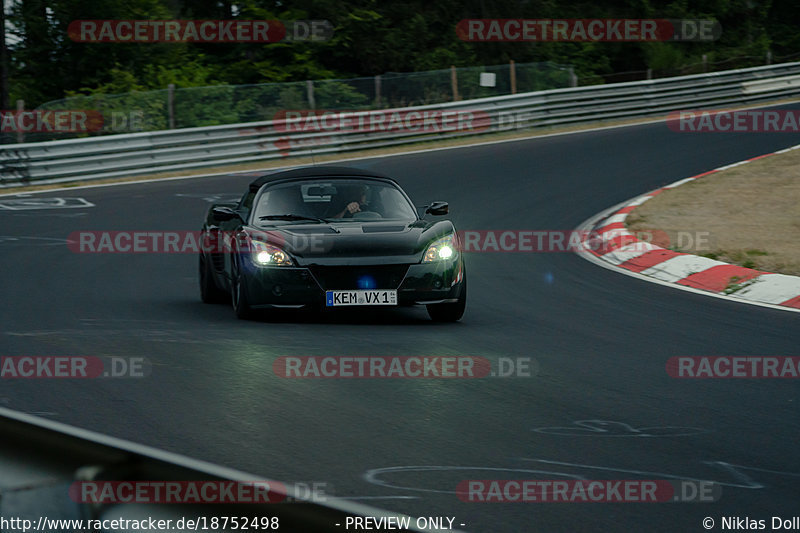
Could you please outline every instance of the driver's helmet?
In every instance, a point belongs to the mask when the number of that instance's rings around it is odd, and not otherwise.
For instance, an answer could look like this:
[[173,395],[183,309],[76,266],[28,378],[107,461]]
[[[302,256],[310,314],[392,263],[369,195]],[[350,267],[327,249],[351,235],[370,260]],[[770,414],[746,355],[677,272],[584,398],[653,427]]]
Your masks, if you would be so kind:
[[343,187],[339,192],[339,197],[345,206],[352,202],[357,202],[362,203],[362,197],[367,194],[368,188],[366,185],[350,185],[352,186]]

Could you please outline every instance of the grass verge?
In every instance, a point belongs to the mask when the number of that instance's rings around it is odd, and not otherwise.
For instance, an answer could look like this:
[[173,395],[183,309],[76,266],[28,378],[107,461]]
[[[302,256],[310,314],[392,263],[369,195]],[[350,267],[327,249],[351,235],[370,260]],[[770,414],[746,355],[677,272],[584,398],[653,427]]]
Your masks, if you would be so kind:
[[[703,177],[657,195],[634,210],[628,218],[628,229],[634,231],[665,232],[669,239],[669,248],[755,269],[800,276],[800,148],[789,152],[767,157]],[[731,289],[739,285],[734,282]]]

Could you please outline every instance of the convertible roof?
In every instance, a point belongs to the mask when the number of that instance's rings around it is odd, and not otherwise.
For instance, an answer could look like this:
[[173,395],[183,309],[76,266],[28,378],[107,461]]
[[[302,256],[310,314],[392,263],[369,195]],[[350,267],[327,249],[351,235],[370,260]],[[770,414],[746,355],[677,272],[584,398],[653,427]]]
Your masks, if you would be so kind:
[[265,184],[271,182],[285,179],[322,177],[337,178],[368,177],[387,179],[395,182],[392,178],[377,172],[350,167],[338,166],[308,166],[282,171],[265,173],[261,175],[250,184],[250,191],[258,191]]

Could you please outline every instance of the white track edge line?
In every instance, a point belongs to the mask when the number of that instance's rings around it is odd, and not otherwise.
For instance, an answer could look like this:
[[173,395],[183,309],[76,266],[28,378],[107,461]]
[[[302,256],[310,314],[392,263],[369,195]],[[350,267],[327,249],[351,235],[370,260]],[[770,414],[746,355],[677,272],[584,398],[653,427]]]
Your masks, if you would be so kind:
[[[577,254],[586,260],[609,270],[616,272],[645,281],[706,296],[714,297],[743,304],[753,305],[790,312],[800,313],[800,309],[780,305],[742,299],[728,295],[716,293],[653,278],[611,264],[601,259],[585,249],[581,249]],[[588,231],[599,220],[604,216],[624,206],[625,202],[607,209],[591,217],[579,225],[576,231]]]

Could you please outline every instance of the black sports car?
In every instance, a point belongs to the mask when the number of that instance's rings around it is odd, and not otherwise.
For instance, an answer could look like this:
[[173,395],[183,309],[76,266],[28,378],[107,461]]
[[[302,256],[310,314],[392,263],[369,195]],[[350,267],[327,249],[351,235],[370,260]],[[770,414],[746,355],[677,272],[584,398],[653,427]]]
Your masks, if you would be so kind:
[[[238,203],[212,205],[203,228],[203,236],[209,244],[200,255],[199,268],[202,301],[209,303],[231,300],[238,318],[249,318],[256,309],[304,308],[321,310],[352,306],[398,306],[423,304],[434,321],[457,321],[462,317],[466,303],[466,273],[454,225],[448,220],[431,221],[421,218],[408,196],[393,179],[374,172],[344,167],[315,166],[258,175]],[[447,215],[448,203],[434,202],[423,208],[425,215]]]

